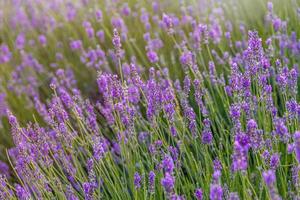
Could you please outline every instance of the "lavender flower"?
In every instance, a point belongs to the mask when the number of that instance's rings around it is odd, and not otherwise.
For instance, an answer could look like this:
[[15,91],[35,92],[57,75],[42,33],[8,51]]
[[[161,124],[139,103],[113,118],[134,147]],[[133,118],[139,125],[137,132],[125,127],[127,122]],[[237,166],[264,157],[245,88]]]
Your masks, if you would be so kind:
[[229,194],[229,200],[240,200],[240,199],[237,193],[233,192]]
[[300,163],[300,132],[298,131],[297,130],[294,134],[294,144],[296,157],[298,162]]
[[83,183],[83,187],[85,199],[88,200],[92,200],[94,199],[93,195],[95,188],[93,184],[88,182],[84,182],[86,183]]
[[12,56],[12,54],[9,49],[9,48],[6,44],[2,44],[1,46],[0,44],[0,64],[9,62]]
[[265,182],[268,187],[272,186],[275,182],[276,181],[276,177],[274,172],[273,170],[269,170],[264,172],[263,173],[263,177]]
[[174,168],[174,163],[172,157],[168,155],[166,155],[162,161],[162,168],[166,171],[164,172],[172,174],[171,173],[173,172]]
[[203,193],[201,189],[199,188],[195,190],[195,194],[194,194],[197,200],[202,200],[203,198]]
[[75,41],[71,41],[70,44],[70,48],[73,50],[78,50],[82,48],[82,41],[80,40],[73,40]]
[[19,49],[23,49],[25,45],[26,41],[25,34],[24,33],[20,33],[17,37],[15,43],[16,48]]
[[116,54],[119,58],[121,55],[120,53],[122,45],[121,43],[121,39],[118,32],[116,28],[113,30],[113,37],[112,42],[116,51]]
[[244,146],[239,143],[241,142],[235,141],[234,146],[234,150],[232,166],[233,171],[244,170],[246,170],[248,166],[248,164],[247,157],[248,159],[247,152],[247,148]]
[[101,10],[99,9],[98,11],[97,9],[95,13],[97,21],[102,21],[103,19],[103,15]]
[[155,190],[155,180],[156,174],[152,171],[150,171],[149,174],[148,183],[149,181],[149,185],[148,189],[149,187],[149,192],[150,194],[154,194]]
[[140,189],[141,187],[141,177],[139,173],[137,172],[135,172],[134,177],[134,185],[136,189]]
[[1,2],[4,7],[0,11],[0,29],[3,33],[0,38],[0,137],[0,199],[61,199],[74,200],[147,198],[180,200],[193,198],[219,200],[224,199],[237,200],[241,198],[299,199],[300,140],[299,123],[300,112],[299,97],[299,71],[300,43],[297,20],[300,16],[300,10],[294,1],[288,2],[283,7],[271,2],[265,5],[266,9],[259,9],[255,15],[261,16],[265,13],[264,23],[256,23],[257,17],[241,16],[246,4],[236,1],[226,2],[203,0],[174,2],[163,0],[144,1],[133,4],[118,0],[100,2],[87,0],[63,1],[14,0]]
[[163,187],[166,193],[169,194],[173,191],[175,184],[175,178],[171,175],[168,173],[166,173],[164,178],[161,179],[161,184]]
[[191,52],[186,50],[180,57],[180,61],[182,65],[184,65],[191,66],[193,63],[193,56]]
[[211,200],[222,200],[223,192],[223,190],[221,186],[216,184],[212,184],[210,187],[210,194],[209,196]]
[[171,33],[169,34],[173,33],[173,21],[171,17],[164,13],[162,17],[162,20],[166,27],[168,31],[168,33]]
[[23,187],[18,184],[15,186],[16,190],[16,194],[18,198],[18,199],[23,200],[29,200],[31,197],[29,193],[29,192],[26,191]]
[[42,46],[46,46],[47,42],[47,39],[45,35],[39,35],[39,41]]
[[276,153],[274,154],[270,157],[270,167],[271,169],[275,169],[279,166],[280,162],[280,158],[279,154]]
[[155,63],[158,62],[159,59],[157,53],[154,51],[151,50],[147,52],[147,56],[149,60],[151,63]]

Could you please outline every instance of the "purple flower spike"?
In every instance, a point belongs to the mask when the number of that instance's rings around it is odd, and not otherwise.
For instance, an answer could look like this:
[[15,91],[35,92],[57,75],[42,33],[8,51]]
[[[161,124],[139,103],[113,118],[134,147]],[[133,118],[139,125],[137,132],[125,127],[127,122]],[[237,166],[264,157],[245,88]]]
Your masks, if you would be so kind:
[[9,48],[6,44],[2,44],[1,46],[0,44],[0,64],[9,62],[12,56],[12,54],[9,49]]
[[162,20],[164,24],[167,29],[169,34],[173,33],[173,21],[171,17],[164,13],[163,12]]
[[121,43],[121,39],[119,35],[118,30],[115,28],[113,31],[113,37],[112,42],[114,47],[116,51],[117,56],[121,56],[120,52],[121,50],[122,45]]
[[136,189],[140,189],[141,187],[141,177],[139,173],[137,172],[135,172],[134,177],[134,185]]
[[300,131],[296,131],[294,135],[294,148],[296,156],[298,163],[300,163]]
[[150,171],[149,174],[149,192],[150,194],[154,194],[155,190],[155,180],[156,174],[152,171]]
[[158,62],[159,59],[157,53],[154,51],[151,50],[147,52],[147,56],[149,60],[151,63],[155,63]]
[[175,184],[175,180],[173,176],[168,173],[166,173],[164,178],[161,179],[161,183],[166,192],[167,193],[171,193],[173,191]]
[[223,192],[223,190],[221,186],[217,184],[212,184],[210,188],[210,200],[222,200]]
[[276,180],[275,172],[273,170],[270,170],[263,172],[263,177],[265,182],[268,187],[272,186],[275,182]]
[[202,200],[203,198],[203,194],[202,189],[199,188],[195,190],[195,194],[194,194],[197,200]]

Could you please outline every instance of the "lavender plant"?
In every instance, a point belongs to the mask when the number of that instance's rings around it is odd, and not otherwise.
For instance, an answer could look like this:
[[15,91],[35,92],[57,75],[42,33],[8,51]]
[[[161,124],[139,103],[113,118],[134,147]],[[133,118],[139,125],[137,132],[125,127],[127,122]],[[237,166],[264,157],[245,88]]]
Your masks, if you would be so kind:
[[22,200],[41,199],[93,200],[98,199],[161,199],[181,200],[186,199],[209,200],[268,199],[299,199],[300,141],[299,68],[300,52],[300,2],[296,0],[266,2],[262,0],[229,0],[225,1],[209,0],[180,1],[164,0],[159,1],[139,0],[124,1],[120,0],[79,0],[73,1],[13,0],[1,2],[0,15],[0,115],[1,119],[0,166],[0,199],[18,199]]

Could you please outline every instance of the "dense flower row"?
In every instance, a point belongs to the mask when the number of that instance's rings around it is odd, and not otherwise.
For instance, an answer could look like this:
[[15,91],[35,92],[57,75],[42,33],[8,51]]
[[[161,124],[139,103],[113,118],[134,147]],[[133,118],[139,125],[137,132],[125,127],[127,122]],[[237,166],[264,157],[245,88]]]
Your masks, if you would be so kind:
[[[0,166],[0,199],[65,199],[69,200],[86,199],[170,199],[174,200],[191,199],[231,200],[244,199],[299,199],[300,141],[299,68],[300,55],[299,24],[300,16],[297,2],[287,0],[286,7],[292,12],[277,15],[271,2],[256,1],[257,6],[264,11],[256,10],[258,21],[252,25],[256,18],[242,15],[237,11],[244,9],[248,1],[210,1],[204,0],[174,3],[170,1],[103,1],[83,0],[72,3],[65,1],[15,0],[3,4],[7,9],[0,12],[3,21],[0,25],[0,62],[1,72],[0,115],[2,119],[2,145],[8,150],[2,150]],[[246,20],[242,24],[236,18]]]

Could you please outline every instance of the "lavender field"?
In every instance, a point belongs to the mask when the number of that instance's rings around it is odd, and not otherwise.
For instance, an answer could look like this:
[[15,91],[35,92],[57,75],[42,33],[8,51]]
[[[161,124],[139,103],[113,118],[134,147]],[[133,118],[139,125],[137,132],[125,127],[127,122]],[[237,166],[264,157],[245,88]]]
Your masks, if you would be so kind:
[[0,200],[130,200],[191,200],[300,200],[300,0],[79,0],[0,0]]

